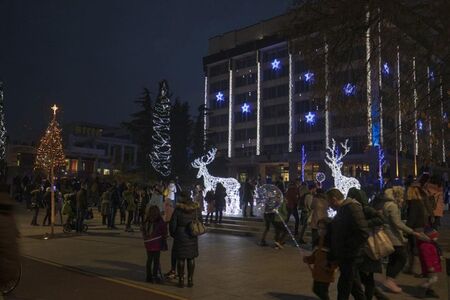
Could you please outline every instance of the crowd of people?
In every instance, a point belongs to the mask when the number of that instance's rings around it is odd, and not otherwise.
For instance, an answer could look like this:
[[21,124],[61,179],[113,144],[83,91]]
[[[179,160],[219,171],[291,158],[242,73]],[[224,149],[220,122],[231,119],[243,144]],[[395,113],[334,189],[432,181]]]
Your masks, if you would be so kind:
[[[423,174],[418,180],[403,186],[396,182],[386,186],[383,191],[370,197],[361,189],[351,188],[346,197],[337,189],[323,190],[314,185],[307,186],[299,181],[290,183],[284,194],[286,200],[278,209],[278,214],[269,209],[264,213],[265,227],[260,246],[267,246],[266,238],[271,224],[275,229],[274,248],[282,249],[286,239],[285,229],[276,217],[283,218],[286,224],[290,222],[290,215],[294,217],[294,234],[300,243],[304,243],[304,231],[308,225],[311,229],[312,254],[302,259],[310,266],[314,280],[313,291],[321,299],[329,299],[328,290],[330,283],[335,280],[335,272],[339,268],[338,293],[337,299],[349,299],[350,295],[359,300],[382,299],[389,299],[375,283],[374,273],[383,273],[383,262],[386,266],[383,287],[393,293],[401,293],[402,289],[398,286],[396,279],[401,272],[424,279],[422,285],[426,297],[439,298],[432,286],[437,282],[437,275],[442,269],[441,264],[442,252],[437,242],[439,235],[440,221],[448,204],[448,183],[444,183],[440,177]],[[383,244],[384,256],[375,255],[368,244],[371,239],[376,241],[379,237],[385,237]],[[419,258],[421,271],[418,275],[414,273],[417,257]],[[328,217],[330,208],[337,212],[333,218]]]

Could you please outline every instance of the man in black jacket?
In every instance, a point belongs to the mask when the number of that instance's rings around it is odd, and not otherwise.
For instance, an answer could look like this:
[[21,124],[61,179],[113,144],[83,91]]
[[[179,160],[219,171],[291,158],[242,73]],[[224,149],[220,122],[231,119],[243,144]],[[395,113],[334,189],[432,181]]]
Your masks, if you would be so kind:
[[361,261],[361,252],[368,237],[368,225],[363,212],[361,204],[352,198],[344,199],[344,195],[337,189],[332,189],[327,192],[327,197],[330,207],[336,210],[337,213],[332,222],[331,226],[332,230],[331,237],[331,257],[339,263],[340,275],[338,283],[338,300],[348,300],[351,293],[356,300],[365,300],[365,296],[360,281],[358,269],[358,265]]

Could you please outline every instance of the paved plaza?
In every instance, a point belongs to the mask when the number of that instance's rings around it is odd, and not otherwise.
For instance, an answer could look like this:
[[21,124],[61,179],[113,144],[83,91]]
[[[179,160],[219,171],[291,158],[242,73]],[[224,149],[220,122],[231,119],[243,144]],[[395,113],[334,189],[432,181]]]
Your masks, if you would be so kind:
[[[144,283],[146,255],[138,228],[132,233],[124,232],[123,224],[119,230],[107,230],[100,222],[98,216],[89,222],[89,232],[81,235],[74,234],[63,234],[60,226],[56,227],[56,234],[53,239],[43,240],[43,235],[51,229],[43,226],[33,227],[28,225],[31,217],[31,212],[20,211],[18,218],[22,237],[21,241],[24,269],[23,280],[14,294],[6,299],[172,299],[316,299],[311,290],[312,280],[309,269],[301,260],[301,255],[310,253],[306,250],[301,251],[289,244],[283,250],[276,250],[270,247],[260,247],[256,245],[257,239],[253,238],[218,234],[207,234],[200,237],[200,255],[196,262],[196,269],[194,279],[194,287],[181,289],[170,283],[163,285]],[[402,274],[398,280],[405,293],[398,295],[389,294],[390,299],[413,299],[421,295],[421,290],[417,286],[422,280]],[[445,275],[440,273],[440,279],[436,286],[436,290],[442,299],[447,299],[447,284]],[[167,272],[170,265],[170,252],[163,252],[162,257],[163,272]],[[336,287],[334,283],[330,288],[332,300],[336,298]]]

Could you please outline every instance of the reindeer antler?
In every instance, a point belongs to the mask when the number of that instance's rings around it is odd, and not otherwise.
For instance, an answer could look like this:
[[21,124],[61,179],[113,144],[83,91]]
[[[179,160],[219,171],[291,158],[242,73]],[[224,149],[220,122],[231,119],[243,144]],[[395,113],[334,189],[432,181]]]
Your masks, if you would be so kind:
[[348,146],[348,139],[346,139],[344,143],[340,143],[341,147],[344,149],[344,153],[338,153],[337,149],[336,148],[336,143],[334,139],[332,139],[332,143],[331,147],[327,147],[326,157],[325,161],[328,165],[334,162],[337,163],[342,161],[343,157],[344,157],[348,154],[350,150],[350,146]]
[[348,139],[346,139],[344,143],[341,143],[341,147],[344,149],[344,153],[340,155],[340,159],[338,160],[340,160],[344,157],[349,153],[351,147],[349,146],[348,145]]
[[[191,163],[192,167],[196,168],[200,168],[200,167],[211,163],[215,158],[216,152],[217,154],[217,150],[216,148],[212,148],[206,155],[196,159]],[[205,160],[206,157],[206,162]]]

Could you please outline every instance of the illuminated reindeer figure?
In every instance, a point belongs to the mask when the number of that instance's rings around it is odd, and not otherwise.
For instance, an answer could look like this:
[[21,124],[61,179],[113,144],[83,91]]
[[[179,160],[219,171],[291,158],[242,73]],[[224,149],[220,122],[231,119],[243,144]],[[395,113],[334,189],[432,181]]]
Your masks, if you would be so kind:
[[346,197],[349,189],[353,187],[360,189],[361,187],[359,182],[356,178],[343,176],[341,170],[343,164],[342,159],[347,155],[351,148],[347,145],[348,143],[348,139],[343,143],[341,143],[341,146],[344,150],[344,152],[340,154],[336,148],[336,143],[334,139],[332,139],[332,147],[327,146],[327,149],[325,162],[331,169],[335,187],[344,194],[344,197]]
[[200,169],[197,174],[197,178],[201,178],[203,175],[204,184],[205,188],[204,193],[205,193],[211,190],[214,191],[216,190],[217,183],[221,183],[226,190],[226,209],[225,213],[232,215],[237,215],[241,213],[240,206],[240,199],[239,195],[240,183],[236,179],[232,178],[224,178],[211,176],[208,171],[206,166],[212,162],[215,158],[217,152],[217,148],[213,148],[206,155],[196,159],[191,163],[192,167]]

